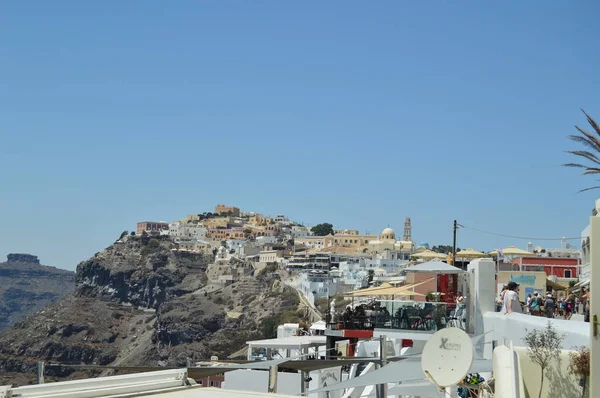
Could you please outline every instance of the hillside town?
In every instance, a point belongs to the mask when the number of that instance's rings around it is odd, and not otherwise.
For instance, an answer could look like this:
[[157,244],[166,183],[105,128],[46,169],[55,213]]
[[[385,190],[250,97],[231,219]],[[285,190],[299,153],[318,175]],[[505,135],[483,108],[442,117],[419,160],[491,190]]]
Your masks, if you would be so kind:
[[[545,248],[529,242],[524,249],[513,247],[482,252],[471,249],[457,250],[456,257],[452,256],[452,246],[432,246],[425,241],[413,242],[411,217],[406,217],[400,237],[391,227],[382,228],[381,234],[362,233],[354,229],[336,229],[329,223],[307,226],[295,222],[284,215],[266,216],[259,213],[242,211],[239,207],[217,204],[212,212],[188,215],[182,219],[169,222],[142,221],[137,223],[135,235],[169,235],[178,246],[172,250],[214,254],[216,267],[211,267],[208,272],[210,285],[215,289],[229,285],[271,265],[273,270],[284,271],[285,282],[296,288],[313,307],[318,300],[325,300],[364,288],[421,282],[433,275],[427,274],[415,279],[405,273],[410,266],[429,260],[438,260],[465,270],[469,260],[494,256],[498,272],[535,272],[545,274],[544,282],[563,290],[585,282],[590,270],[582,269],[580,249],[572,247],[567,239],[563,239],[558,248]],[[431,293],[442,292],[453,285],[452,279],[439,276],[436,280],[425,283],[416,290],[421,295],[413,298],[418,301],[427,300]],[[545,288],[539,282],[523,290],[524,294],[541,293]],[[454,280],[454,286],[443,300],[451,302],[458,289]]]

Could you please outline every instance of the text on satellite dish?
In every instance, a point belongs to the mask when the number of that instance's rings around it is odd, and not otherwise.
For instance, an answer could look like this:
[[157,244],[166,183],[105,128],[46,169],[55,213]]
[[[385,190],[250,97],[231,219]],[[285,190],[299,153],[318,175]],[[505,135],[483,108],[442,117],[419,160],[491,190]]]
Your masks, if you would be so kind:
[[461,344],[453,343],[452,343],[448,341],[450,339],[446,338],[441,338],[441,343],[439,347],[439,349],[443,349],[455,351],[460,351],[462,348]]

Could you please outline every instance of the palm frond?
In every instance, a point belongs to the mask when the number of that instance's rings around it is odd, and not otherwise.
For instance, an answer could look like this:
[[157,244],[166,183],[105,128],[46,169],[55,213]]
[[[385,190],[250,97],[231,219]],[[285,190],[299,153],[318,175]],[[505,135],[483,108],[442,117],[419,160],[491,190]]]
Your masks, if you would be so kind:
[[586,117],[588,122],[599,136],[600,136],[600,126],[596,123],[594,119],[585,112],[585,110],[581,109],[584,114]]
[[563,164],[564,167],[569,167],[586,168],[586,169],[589,167],[581,164],[571,163],[566,163],[568,164]]
[[598,137],[584,129],[578,126],[574,127],[584,136],[582,137],[580,136],[581,140],[578,141],[584,142],[584,140],[587,144],[595,149],[600,148],[600,141],[599,137]]
[[574,135],[567,136],[568,138],[575,142],[582,143],[582,144],[595,150],[596,151],[600,152],[600,140],[598,140],[586,131],[575,126],[579,131],[581,131],[584,136]]
[[582,173],[582,175],[596,174],[600,174],[600,168],[594,168],[588,167],[585,172]]
[[590,187],[585,189],[579,190],[578,193],[580,193],[596,189],[600,189],[600,186],[593,186],[595,187]]
[[568,153],[578,156],[582,157],[590,161],[599,165],[600,165],[600,159],[594,154],[588,151],[582,151],[576,150],[578,151],[565,151]]
[[[587,119],[587,121],[592,128],[594,132],[589,132],[579,126],[575,126],[576,130],[582,135],[569,135],[568,137],[571,141],[580,143],[590,150],[568,150],[567,153],[583,158],[593,163],[594,165],[590,166],[578,163],[567,163],[562,166],[569,167],[580,168],[584,169],[582,175],[596,175],[600,174],[600,147],[600,126],[582,109],[581,109]],[[600,185],[587,188],[583,189],[577,192],[579,193],[597,189],[600,189]]]

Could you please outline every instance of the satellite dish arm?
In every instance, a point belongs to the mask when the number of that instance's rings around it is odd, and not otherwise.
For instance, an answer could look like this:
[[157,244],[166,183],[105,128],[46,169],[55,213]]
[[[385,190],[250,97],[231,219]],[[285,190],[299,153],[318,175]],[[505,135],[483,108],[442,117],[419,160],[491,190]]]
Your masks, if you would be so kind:
[[445,389],[445,388],[439,385],[435,379],[428,370],[424,370],[424,372],[427,377],[431,383],[435,385],[438,389],[440,391],[444,391]]

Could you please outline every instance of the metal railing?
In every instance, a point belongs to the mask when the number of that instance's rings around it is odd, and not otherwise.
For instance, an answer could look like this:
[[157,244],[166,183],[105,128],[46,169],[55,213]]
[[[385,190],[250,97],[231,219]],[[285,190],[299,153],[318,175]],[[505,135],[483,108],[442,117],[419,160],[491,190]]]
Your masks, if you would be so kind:
[[355,330],[392,329],[401,330],[434,331],[451,326],[466,329],[466,304],[444,303],[387,302],[391,304],[393,311],[386,310],[376,311],[367,311],[363,314],[346,314],[336,317],[337,322],[328,323],[329,329],[340,330],[344,329]]

